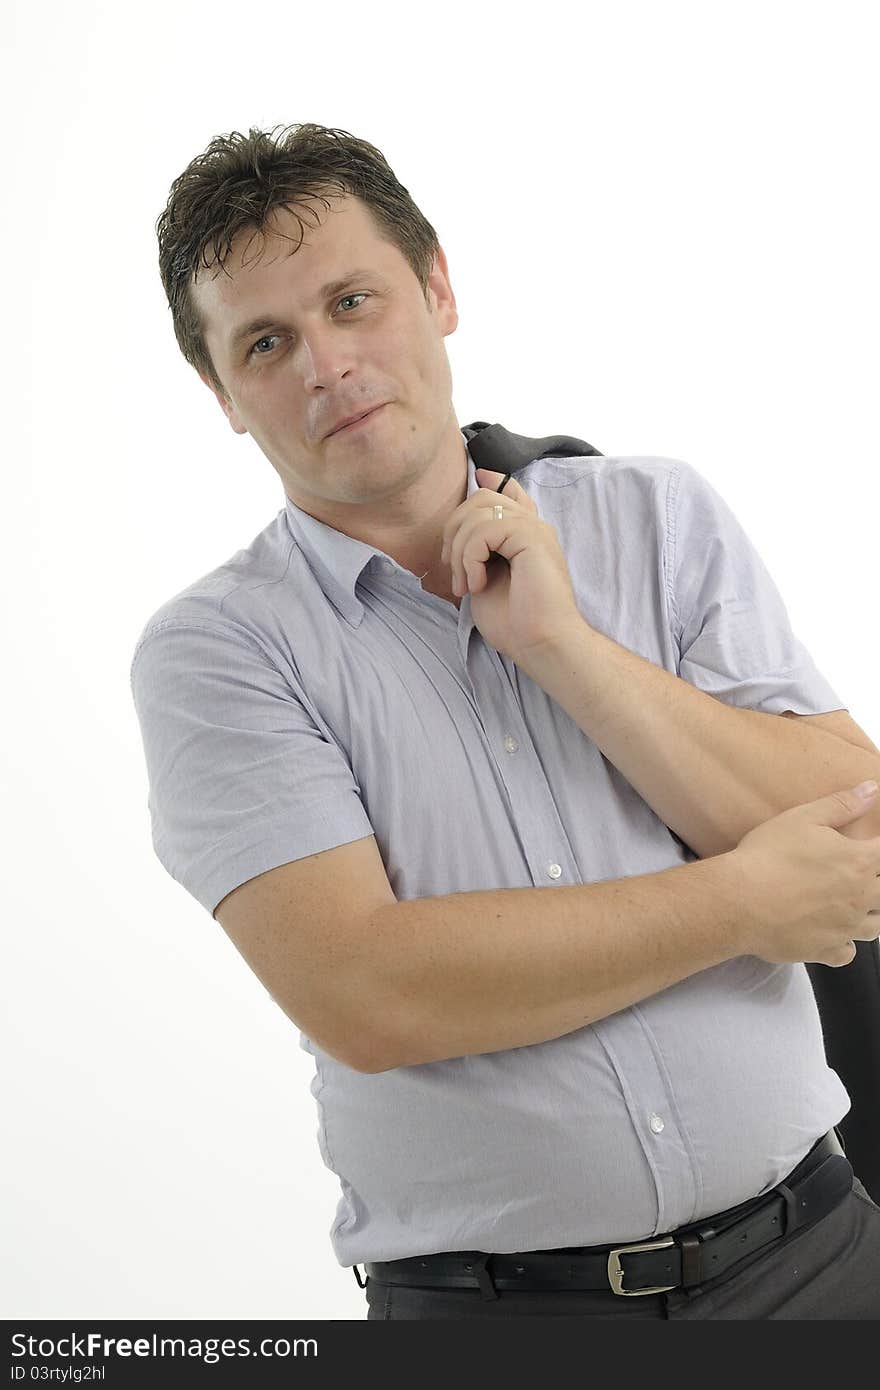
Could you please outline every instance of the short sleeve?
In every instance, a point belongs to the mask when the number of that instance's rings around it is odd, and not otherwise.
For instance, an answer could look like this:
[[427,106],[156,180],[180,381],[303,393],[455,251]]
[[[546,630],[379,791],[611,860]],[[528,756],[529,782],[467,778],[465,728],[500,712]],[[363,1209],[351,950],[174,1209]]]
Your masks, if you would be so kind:
[[146,759],[153,848],[165,870],[211,913],[231,889],[273,867],[373,834],[352,770],[339,747],[324,735],[288,681],[255,642],[217,625],[169,621],[146,632],[139,640],[132,659],[130,681]]
[[774,713],[789,709],[798,714],[824,713],[845,706],[793,632],[782,597],[767,568],[733,512],[720,495],[694,468],[682,461],[671,475],[667,517],[669,548],[667,579],[680,654],[680,675],[696,687],[733,706]]

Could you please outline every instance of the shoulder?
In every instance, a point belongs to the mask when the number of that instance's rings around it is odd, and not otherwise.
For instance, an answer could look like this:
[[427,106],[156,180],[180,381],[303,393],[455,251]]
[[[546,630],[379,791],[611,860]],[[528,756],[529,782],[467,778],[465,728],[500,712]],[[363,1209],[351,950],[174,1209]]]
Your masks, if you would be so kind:
[[681,469],[688,467],[679,460],[661,456],[579,456],[562,458],[548,457],[535,460],[517,473],[517,479],[537,504],[540,514],[566,532],[571,528],[609,538],[613,534],[630,534],[651,525],[666,531],[673,508]]
[[535,460],[517,472],[516,476],[526,491],[539,490],[548,494],[555,490],[566,490],[590,487],[612,488],[621,484],[641,486],[648,489],[667,485],[686,465],[681,460],[660,456],[602,456],[543,457]]
[[283,581],[290,565],[291,555],[296,546],[284,522],[283,511],[247,545],[164,601],[144,622],[136,639],[131,660],[132,668],[146,643],[160,634],[175,630],[213,632],[264,649],[265,645],[260,629],[261,598],[267,585]]

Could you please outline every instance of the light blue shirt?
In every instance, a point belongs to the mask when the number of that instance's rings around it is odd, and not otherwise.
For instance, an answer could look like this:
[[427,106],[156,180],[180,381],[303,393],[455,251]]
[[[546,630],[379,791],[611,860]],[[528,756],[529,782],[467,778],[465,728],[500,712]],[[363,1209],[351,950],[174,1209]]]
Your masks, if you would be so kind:
[[[131,685],[146,756],[153,846],[162,865],[210,914],[232,888],[274,867],[373,834],[398,900],[498,888],[566,886],[652,873],[696,859],[559,705],[479,635],[466,595],[458,610],[383,552],[311,517],[286,497],[285,506],[246,548],[166,602],[146,623],[132,656]],[[340,1265],[461,1249],[507,1252],[642,1240],[738,1204],[773,1187],[850,1108],[850,1097],[826,1059],[818,1010],[805,966],[742,956],[701,972],[598,1022],[540,1044],[363,1074],[336,1060],[301,1033],[300,1045],[314,1056],[319,1149],[342,1189],[330,1239]],[[690,464],[665,458],[588,456],[535,460],[515,476],[561,539],[582,617],[616,642],[731,705],[770,712],[820,713],[844,706],[791,629],[784,603],[768,571],[729,507]],[[468,496],[478,489],[468,455]]]

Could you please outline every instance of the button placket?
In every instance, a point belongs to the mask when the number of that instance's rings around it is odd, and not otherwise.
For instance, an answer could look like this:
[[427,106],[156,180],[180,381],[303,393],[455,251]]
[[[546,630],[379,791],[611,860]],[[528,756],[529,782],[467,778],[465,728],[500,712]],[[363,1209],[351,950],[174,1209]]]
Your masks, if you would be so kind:
[[[507,789],[523,842],[524,853],[535,883],[567,877],[567,882],[578,882],[578,876],[569,859],[564,830],[545,772],[530,742],[528,727],[524,726],[522,737],[514,733],[522,716],[522,710],[513,691],[511,673],[504,659],[483,641],[468,642],[465,661],[475,705],[480,711],[485,731],[495,755],[495,760]],[[544,857],[551,848],[562,849],[566,866]],[[546,825],[540,825],[539,800],[543,802],[544,819],[552,825],[548,837]],[[503,750],[505,757],[499,757],[498,749]],[[479,632],[473,627],[471,637]]]

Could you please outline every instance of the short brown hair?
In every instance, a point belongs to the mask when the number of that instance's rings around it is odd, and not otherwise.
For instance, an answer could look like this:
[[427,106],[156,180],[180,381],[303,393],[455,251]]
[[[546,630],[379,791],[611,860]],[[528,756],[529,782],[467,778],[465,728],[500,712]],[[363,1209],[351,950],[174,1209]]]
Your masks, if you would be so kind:
[[[156,223],[160,273],[171,312],[175,334],[184,358],[226,396],[207,349],[202,324],[189,290],[200,263],[207,269],[216,264],[220,272],[236,237],[247,228],[263,233],[272,210],[286,206],[299,220],[301,239],[304,234],[301,216],[290,204],[315,196],[330,206],[326,196],[354,195],[368,207],[380,236],[398,247],[413,269],[427,300],[427,283],[439,245],[437,235],[376,147],[344,130],[308,123],[267,131],[251,128],[246,136],[236,131],[215,137],[172,183],[167,202]],[[210,244],[215,259],[209,264],[204,253]]]

